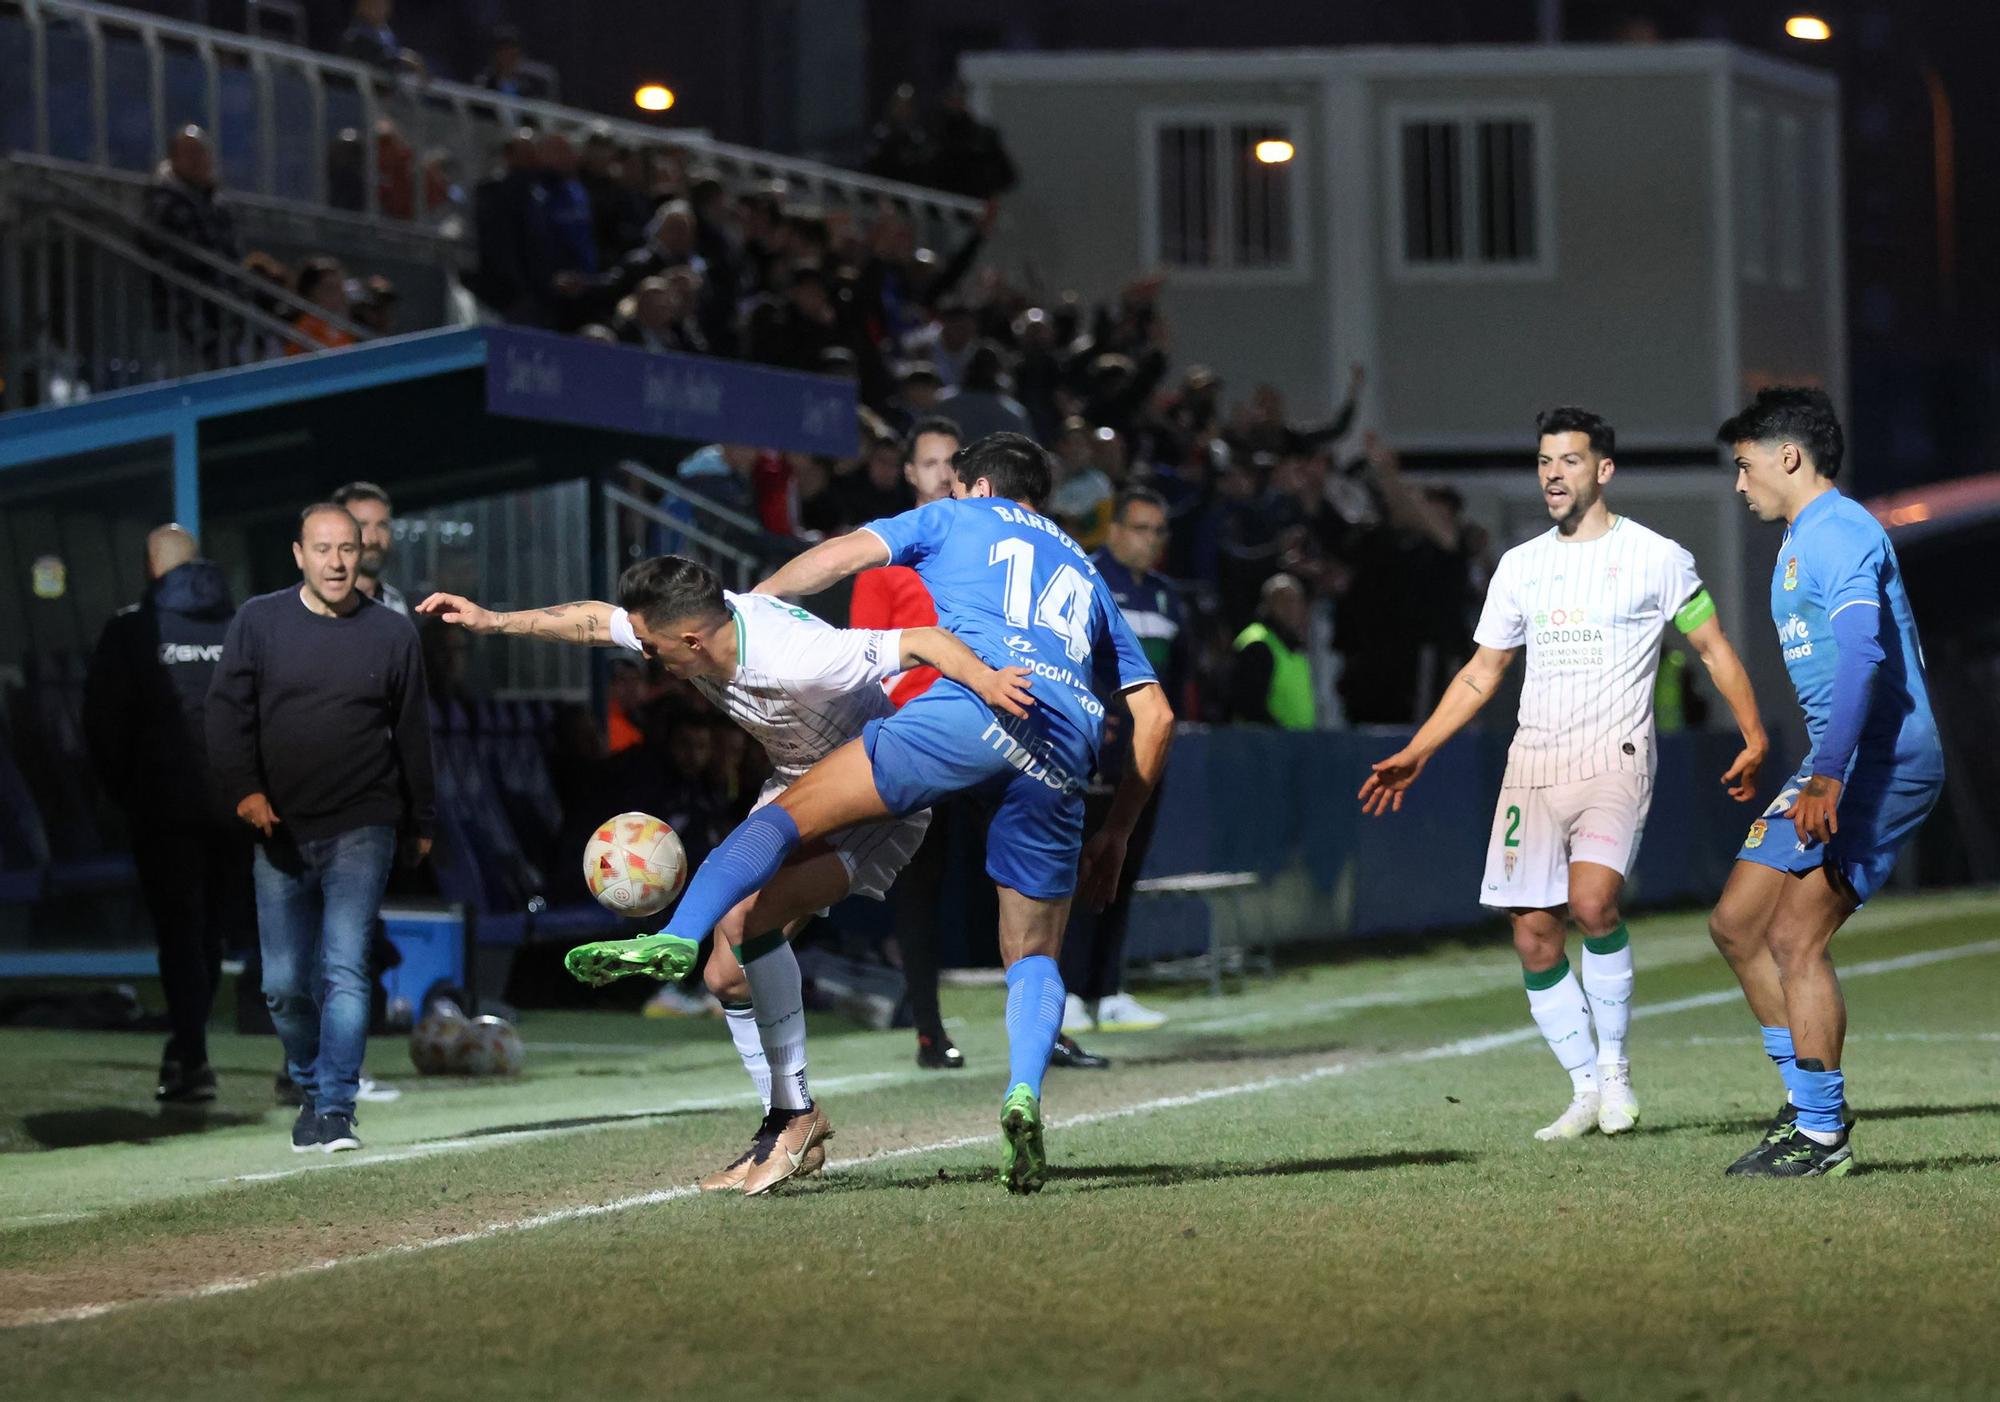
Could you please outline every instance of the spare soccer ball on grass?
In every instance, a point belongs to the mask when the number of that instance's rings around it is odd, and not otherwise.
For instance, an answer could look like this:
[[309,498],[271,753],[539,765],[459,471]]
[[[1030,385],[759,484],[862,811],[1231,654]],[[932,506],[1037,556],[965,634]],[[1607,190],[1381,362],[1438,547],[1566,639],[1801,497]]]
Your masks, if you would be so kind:
[[456,1003],[448,999],[437,999],[412,1029],[410,1040],[411,1061],[419,1073],[426,1075],[448,1074],[453,1070],[459,1042],[470,1029],[471,1024]]
[[472,1076],[519,1075],[522,1069],[524,1052],[522,1040],[517,1030],[503,1019],[490,1015],[482,1015],[471,1022],[454,1046],[452,1068],[456,1073]]
[[648,814],[628,811],[601,824],[586,846],[583,865],[585,881],[595,898],[608,909],[620,915],[643,916],[659,913],[679,896],[686,878],[687,857],[681,840],[668,824]]

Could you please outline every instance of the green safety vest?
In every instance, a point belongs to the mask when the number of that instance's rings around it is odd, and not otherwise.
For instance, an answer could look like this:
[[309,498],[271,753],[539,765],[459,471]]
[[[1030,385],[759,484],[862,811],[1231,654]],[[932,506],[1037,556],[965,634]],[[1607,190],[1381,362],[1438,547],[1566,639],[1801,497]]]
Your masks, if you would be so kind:
[[1254,622],[1237,635],[1233,647],[1239,652],[1255,643],[1264,642],[1274,657],[1266,707],[1276,724],[1288,730],[1311,730],[1316,724],[1316,712],[1309,661],[1306,655],[1289,647],[1262,622]]

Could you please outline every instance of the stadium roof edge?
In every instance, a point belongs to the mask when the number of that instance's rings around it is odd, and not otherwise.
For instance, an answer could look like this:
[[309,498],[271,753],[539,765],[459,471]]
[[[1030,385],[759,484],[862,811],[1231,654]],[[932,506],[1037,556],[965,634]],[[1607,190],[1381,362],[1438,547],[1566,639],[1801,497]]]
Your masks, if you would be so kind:
[[41,407],[0,415],[0,471],[73,454],[170,437],[181,427],[206,419],[484,365],[489,355],[488,331],[474,327],[422,332],[319,354],[209,372],[179,380],[110,392],[77,403]]
[[1366,46],[1301,49],[1083,51],[1035,54],[990,52],[964,55],[960,72],[970,83],[1182,80],[1194,75],[1210,81],[1300,80],[1341,76],[1422,77],[1534,77],[1556,72],[1580,76],[1624,76],[1731,73],[1818,97],[1831,97],[1839,91],[1836,77],[1816,68],[1724,42],[1703,40],[1641,45],[1610,44],[1411,46]]

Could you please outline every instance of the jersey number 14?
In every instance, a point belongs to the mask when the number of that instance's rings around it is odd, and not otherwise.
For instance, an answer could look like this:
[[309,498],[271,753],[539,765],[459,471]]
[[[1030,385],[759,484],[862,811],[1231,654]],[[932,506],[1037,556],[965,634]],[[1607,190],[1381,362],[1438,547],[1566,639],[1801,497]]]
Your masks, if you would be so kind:
[[[1065,563],[1058,568],[1034,603],[1032,623],[1063,638],[1068,659],[1079,664],[1089,656],[1091,645],[1088,628],[1093,600],[1092,585],[1072,565]],[[989,565],[1005,566],[1003,613],[1009,625],[1020,629],[1030,626],[1030,600],[1035,552],[1032,542],[1012,537],[994,542],[989,553]]]

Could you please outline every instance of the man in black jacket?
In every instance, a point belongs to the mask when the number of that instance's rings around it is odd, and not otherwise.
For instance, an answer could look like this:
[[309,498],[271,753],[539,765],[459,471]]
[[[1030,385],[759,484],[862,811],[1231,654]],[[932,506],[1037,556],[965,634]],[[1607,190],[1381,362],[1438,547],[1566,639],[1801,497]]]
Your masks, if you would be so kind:
[[369,1018],[367,947],[402,830],[405,857],[419,861],[429,850],[434,813],[427,691],[417,635],[411,623],[356,589],[362,529],[342,506],[319,502],[302,513],[294,552],[304,583],[247,601],[229,628],[206,708],[209,751],[222,797],[262,837],[253,862],[265,996],[285,1050],[289,1074],[305,1096],[291,1141],[297,1151],[358,1149],[354,1113]]
[[97,779],[128,814],[134,859],[159,948],[160,973],[171,1029],[160,1068],[157,1096],[162,1102],[197,1103],[213,1100],[217,1091],[205,1037],[225,943],[250,932],[250,843],[213,794],[204,729],[205,700],[234,609],[221,568],[198,557],[195,538],[178,525],[165,525],[147,536],[148,587],[140,603],[114,614],[103,629],[86,679],[83,722]]

